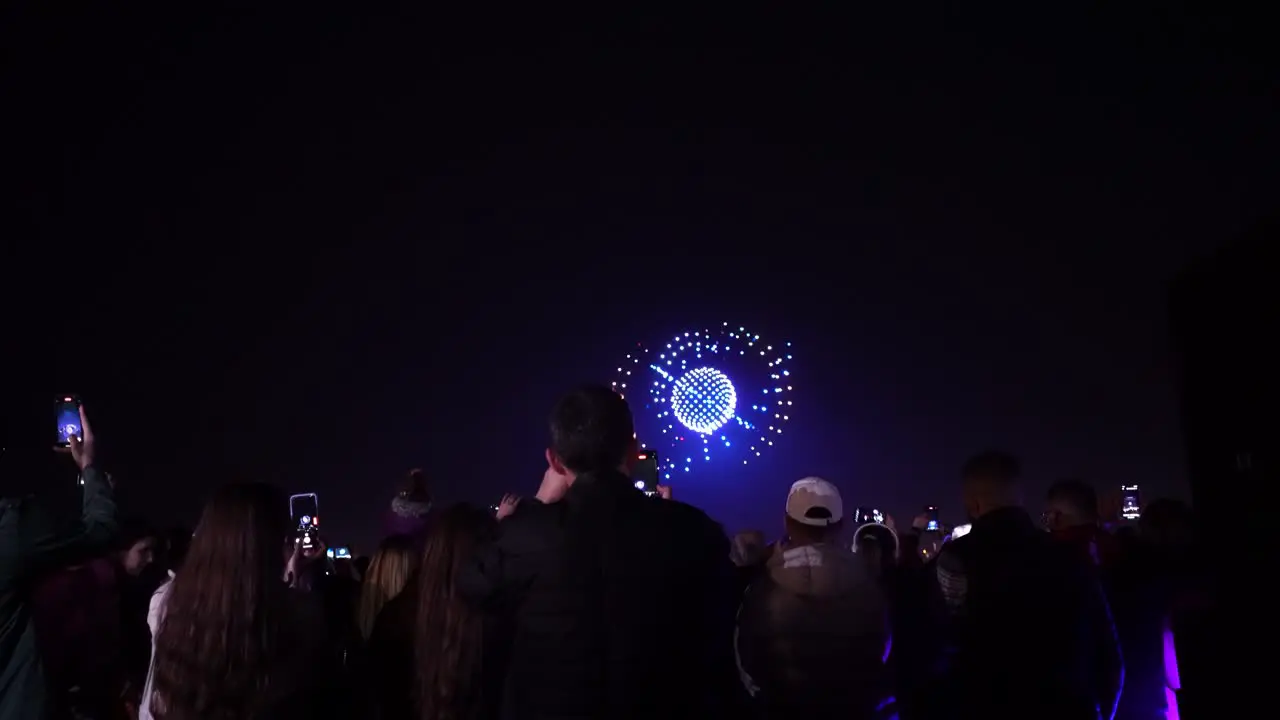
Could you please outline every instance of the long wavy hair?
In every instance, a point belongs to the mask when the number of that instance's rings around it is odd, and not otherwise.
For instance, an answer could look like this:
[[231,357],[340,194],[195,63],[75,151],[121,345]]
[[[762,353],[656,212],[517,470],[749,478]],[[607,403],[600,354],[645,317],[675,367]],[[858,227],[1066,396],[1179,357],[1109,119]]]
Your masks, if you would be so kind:
[[170,588],[154,646],[152,715],[163,720],[243,720],[262,716],[279,680],[280,625],[285,619],[286,586],[283,581],[286,545],[291,529],[287,500],[279,490],[267,484],[231,484],[219,489],[205,507],[185,559]]
[[459,597],[454,581],[460,565],[470,559],[479,538],[492,532],[497,523],[490,513],[466,504],[458,504],[446,510],[428,536],[418,574],[416,589],[418,604],[415,621],[416,702],[421,720],[465,720],[475,715],[480,703],[482,690],[480,679],[483,637],[482,616]]
[[420,558],[413,538],[401,535],[385,538],[372,559],[362,585],[357,611],[357,625],[363,639],[368,640],[372,632],[378,614],[388,601],[400,594],[416,570]]

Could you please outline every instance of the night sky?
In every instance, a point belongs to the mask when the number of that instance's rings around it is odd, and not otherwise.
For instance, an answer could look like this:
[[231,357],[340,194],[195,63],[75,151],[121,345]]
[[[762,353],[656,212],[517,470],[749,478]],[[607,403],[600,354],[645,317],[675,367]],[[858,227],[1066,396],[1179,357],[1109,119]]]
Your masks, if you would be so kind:
[[787,435],[762,462],[676,482],[675,495],[704,507],[731,529],[778,529],[787,484],[812,473],[837,481],[847,503],[883,506],[903,521],[928,502],[961,521],[957,468],[970,453],[997,446],[1023,457],[1033,509],[1050,481],[1074,475],[1104,488],[1138,481],[1146,498],[1189,495],[1165,308],[1173,275],[1271,212],[1280,182],[1280,93],[1249,21],[1154,10],[1045,15],[876,10],[823,18],[685,17],[679,26],[647,18],[444,18],[422,9],[379,14],[354,4],[301,16],[268,11],[193,18],[185,8],[116,7],[12,11],[5,21],[3,298],[5,359],[0,384],[5,473],[61,487],[75,475],[49,459],[54,394],[82,394],[130,512],[164,523],[191,522],[212,487],[232,479],[266,479],[293,491],[317,491],[331,542],[369,546],[400,475],[424,466],[442,498],[492,503],[505,491],[532,494],[540,477],[548,411],[559,393],[585,381],[608,381],[631,345],[726,321],[795,345],[796,406]]

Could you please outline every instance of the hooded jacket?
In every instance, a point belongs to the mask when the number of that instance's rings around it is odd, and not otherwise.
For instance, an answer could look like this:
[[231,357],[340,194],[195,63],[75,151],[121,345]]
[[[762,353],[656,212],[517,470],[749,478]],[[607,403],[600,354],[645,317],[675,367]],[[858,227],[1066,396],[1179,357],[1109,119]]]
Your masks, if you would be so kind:
[[111,487],[105,476],[94,467],[84,469],[81,520],[75,526],[63,529],[34,500],[0,500],[0,720],[37,720],[45,716],[45,684],[37,646],[30,602],[33,583],[45,572],[77,562],[107,546],[117,530],[116,510]]
[[861,560],[848,551],[830,543],[778,549],[768,561],[764,574],[748,589],[739,613],[735,645],[745,688],[773,714],[788,715],[826,711],[838,712],[845,717],[873,717],[890,697],[888,672],[885,665],[890,639],[887,602],[878,583]]

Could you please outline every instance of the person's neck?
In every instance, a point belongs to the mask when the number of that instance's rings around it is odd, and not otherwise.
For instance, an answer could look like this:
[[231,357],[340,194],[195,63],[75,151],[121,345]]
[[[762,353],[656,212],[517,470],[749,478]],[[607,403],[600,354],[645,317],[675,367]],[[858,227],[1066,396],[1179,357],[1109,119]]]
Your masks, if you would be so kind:
[[580,473],[570,470],[566,472],[567,480],[567,485],[571,487],[580,478],[584,476],[593,477],[604,477],[618,475],[629,477],[629,470],[624,464],[612,469],[597,471],[585,471]]
[[974,516],[973,521],[978,522],[1012,514],[1013,511],[1022,511],[1022,506],[1016,503],[997,503],[992,505],[981,508],[979,513]]

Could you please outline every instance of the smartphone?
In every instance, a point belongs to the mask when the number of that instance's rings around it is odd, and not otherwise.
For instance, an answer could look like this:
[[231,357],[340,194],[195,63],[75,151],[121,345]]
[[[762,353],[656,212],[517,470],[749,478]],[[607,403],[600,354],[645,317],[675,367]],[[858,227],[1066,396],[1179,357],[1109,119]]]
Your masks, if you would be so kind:
[[289,499],[290,514],[295,523],[301,525],[301,521],[304,516],[309,519],[318,515],[318,496],[314,493],[302,493],[293,495]]
[[654,450],[644,449],[637,452],[634,458],[631,477],[636,487],[651,496],[656,495],[658,482],[658,454]]
[[1122,499],[1121,516],[1127,520],[1139,520],[1141,513],[1141,498],[1139,486],[1136,484],[1131,485],[1121,485]]
[[950,537],[951,540],[956,540],[968,534],[972,528],[972,524],[964,524],[955,527],[952,531]]
[[328,556],[334,559],[347,560],[351,560],[351,554],[348,547],[338,547],[327,550]]
[[307,517],[303,515],[302,522],[298,527],[297,534],[298,540],[304,549],[310,549],[316,546],[319,540],[319,520],[318,516]]
[[55,404],[55,416],[58,447],[69,447],[72,436],[83,441],[83,431],[80,414],[80,401],[75,395],[60,396]]
[[855,511],[855,523],[861,525],[871,523],[883,524],[884,520],[884,513],[878,509],[869,507],[858,507]]
[[291,496],[289,500],[291,516],[295,525],[297,541],[301,543],[304,549],[311,549],[318,541],[319,526],[318,507],[318,496],[314,493],[302,493]]
[[939,521],[939,512],[937,506],[927,506],[924,511],[928,516],[925,531],[937,532],[940,528]]

